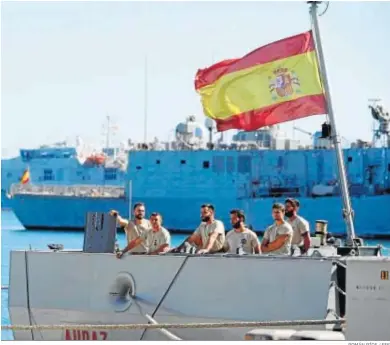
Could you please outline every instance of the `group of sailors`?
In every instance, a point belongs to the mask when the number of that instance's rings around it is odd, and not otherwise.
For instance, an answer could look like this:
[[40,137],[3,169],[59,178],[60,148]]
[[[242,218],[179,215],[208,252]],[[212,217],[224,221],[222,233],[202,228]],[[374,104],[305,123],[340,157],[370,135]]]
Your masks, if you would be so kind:
[[280,203],[273,204],[272,209],[273,224],[268,227],[264,233],[261,245],[255,232],[249,229],[245,223],[245,215],[242,210],[234,209],[230,211],[231,230],[225,234],[225,227],[222,221],[215,219],[215,207],[210,204],[203,204],[200,211],[201,222],[197,229],[181,244],[175,248],[171,248],[171,240],[169,231],[162,226],[163,222],[163,216],[157,212],[152,213],[149,220],[145,219],[146,206],[142,203],[135,204],[133,210],[134,220],[123,219],[116,210],[109,211],[111,215],[115,216],[119,225],[125,229],[127,241],[126,247],[122,250],[117,249],[117,257],[121,258],[126,252],[137,253],[157,254],[167,252],[173,252],[192,251],[198,254],[215,253],[248,254],[257,254],[292,255],[295,248],[299,248],[301,254],[306,253],[311,244],[309,224],[304,218],[298,215],[300,204],[297,199],[288,198],[284,205]]

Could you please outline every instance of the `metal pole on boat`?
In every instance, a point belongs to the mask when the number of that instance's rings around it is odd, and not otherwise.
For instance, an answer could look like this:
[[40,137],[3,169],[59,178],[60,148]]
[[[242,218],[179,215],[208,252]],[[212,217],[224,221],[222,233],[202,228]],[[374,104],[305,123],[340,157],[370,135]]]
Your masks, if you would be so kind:
[[310,13],[313,24],[313,31],[314,33],[319,64],[321,74],[325,92],[325,96],[327,101],[328,114],[331,127],[331,138],[333,141],[335,147],[339,173],[340,184],[343,203],[343,215],[346,223],[347,233],[347,244],[352,244],[355,237],[355,232],[353,220],[353,211],[351,205],[346,174],[341,143],[341,139],[337,131],[331,98],[329,85],[321,42],[317,13],[318,1],[307,1],[310,5]]
[[129,208],[129,219],[131,219],[132,215],[132,180],[129,180],[128,191]]

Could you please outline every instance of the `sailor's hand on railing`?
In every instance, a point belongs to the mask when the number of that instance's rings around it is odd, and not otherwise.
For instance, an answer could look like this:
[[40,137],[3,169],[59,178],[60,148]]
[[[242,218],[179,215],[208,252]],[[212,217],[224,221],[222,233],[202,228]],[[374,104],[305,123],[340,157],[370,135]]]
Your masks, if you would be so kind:
[[180,253],[181,247],[180,246],[178,247],[173,248],[168,251],[170,253]]
[[112,210],[108,213],[112,216],[117,217],[119,216],[119,212],[115,210]]

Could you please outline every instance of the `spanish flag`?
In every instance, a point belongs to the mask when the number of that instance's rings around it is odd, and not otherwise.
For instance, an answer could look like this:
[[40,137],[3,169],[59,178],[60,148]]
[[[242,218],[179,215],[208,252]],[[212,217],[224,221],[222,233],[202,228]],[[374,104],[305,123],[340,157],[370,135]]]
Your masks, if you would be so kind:
[[21,185],[22,184],[25,184],[29,182],[30,180],[30,172],[28,167],[24,172],[20,180]]
[[200,95],[205,115],[216,121],[218,131],[223,131],[231,129],[240,129],[251,131],[266,126],[314,115],[327,114],[327,109],[323,86],[320,77],[312,30],[304,33],[274,42],[265,46],[261,47],[239,59],[226,60],[215,64],[205,69],[198,70],[195,80],[195,89]]

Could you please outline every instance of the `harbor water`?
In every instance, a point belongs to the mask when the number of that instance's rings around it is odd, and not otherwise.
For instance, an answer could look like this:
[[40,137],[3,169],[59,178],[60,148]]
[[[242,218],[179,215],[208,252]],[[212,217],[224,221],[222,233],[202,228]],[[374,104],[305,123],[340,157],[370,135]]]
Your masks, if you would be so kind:
[[[33,249],[47,249],[47,244],[55,243],[59,243],[63,244],[65,249],[82,249],[84,232],[62,231],[50,231],[46,230],[42,231],[36,230],[32,231],[23,229],[23,227],[14,215],[12,211],[6,211],[2,210],[1,215],[1,285],[6,287],[9,283],[9,254],[11,249],[27,249],[31,247]],[[9,324],[8,305],[8,290],[2,290],[1,303],[1,319],[2,325]],[[375,245],[379,243],[384,246],[384,255],[390,256],[390,241],[380,240],[367,240],[366,243],[370,245]],[[181,243],[187,235],[172,235],[172,245],[175,246]],[[1,336],[1,340],[13,340],[12,331],[2,331]],[[119,233],[118,238],[121,249],[125,243],[125,237],[123,233]]]

